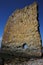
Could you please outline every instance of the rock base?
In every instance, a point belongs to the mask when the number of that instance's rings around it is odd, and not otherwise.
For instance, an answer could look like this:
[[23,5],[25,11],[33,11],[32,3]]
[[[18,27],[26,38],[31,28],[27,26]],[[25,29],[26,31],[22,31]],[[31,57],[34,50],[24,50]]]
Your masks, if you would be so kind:
[[18,60],[13,60],[9,62],[7,62],[3,65],[43,65],[43,58],[41,59],[31,59],[27,61],[21,61],[20,63],[20,58],[18,62]]

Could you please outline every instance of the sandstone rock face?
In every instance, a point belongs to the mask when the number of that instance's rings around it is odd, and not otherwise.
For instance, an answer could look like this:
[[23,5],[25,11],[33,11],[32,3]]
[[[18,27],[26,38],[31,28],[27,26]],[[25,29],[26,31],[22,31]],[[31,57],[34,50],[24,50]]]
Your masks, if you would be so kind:
[[[32,54],[37,56],[41,56],[41,39],[39,31],[39,25],[37,17],[38,17],[37,14],[38,14],[37,7],[37,3],[33,3],[32,5],[28,6],[25,7],[25,8],[18,10],[17,10],[13,13],[12,14],[9,18],[5,27],[3,38],[2,43],[4,49],[4,46],[7,46],[15,49],[17,47],[18,48],[19,46],[22,50],[22,48],[25,49],[23,48],[27,49],[28,47],[28,50],[31,50],[27,52],[30,54]],[[5,47],[5,49],[6,49],[6,48]]]

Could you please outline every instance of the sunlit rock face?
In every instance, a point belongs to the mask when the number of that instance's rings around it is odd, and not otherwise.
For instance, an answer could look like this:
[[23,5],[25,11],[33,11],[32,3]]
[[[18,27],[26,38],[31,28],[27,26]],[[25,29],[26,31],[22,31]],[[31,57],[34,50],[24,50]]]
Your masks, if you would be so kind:
[[[37,16],[38,12],[37,7],[37,3],[33,3],[32,5],[27,6],[22,9],[17,10],[13,13],[12,14],[9,18],[5,27],[4,31],[3,40],[2,38],[2,43],[3,49],[5,47],[6,50],[6,47],[4,46],[6,46],[16,49],[14,48],[19,47],[22,49],[24,49],[26,50],[27,48],[28,53],[31,55],[41,56],[41,39],[39,29],[38,14]],[[26,43],[27,46],[24,46],[24,48],[23,47],[24,43]],[[26,53],[27,53],[27,52],[26,51]]]

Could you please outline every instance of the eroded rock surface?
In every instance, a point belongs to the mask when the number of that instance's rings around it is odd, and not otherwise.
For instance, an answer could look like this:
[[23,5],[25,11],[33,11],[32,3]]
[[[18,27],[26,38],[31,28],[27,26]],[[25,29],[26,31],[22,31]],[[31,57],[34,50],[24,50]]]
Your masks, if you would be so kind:
[[[39,29],[38,14],[37,16],[38,12],[37,7],[37,3],[33,3],[32,5],[24,7],[23,9],[17,10],[10,16],[5,27],[4,32],[2,43],[3,48],[6,48],[4,49],[9,48],[10,48],[11,51],[12,49],[15,50],[16,49],[20,51],[21,52],[22,51],[28,53],[29,55],[40,56],[41,56],[41,39]],[[23,45],[25,45],[26,43],[27,47]]]
[[21,62],[17,60],[16,62],[16,60],[12,60],[12,63],[11,61],[4,64],[5,65],[43,65],[43,59],[31,59],[28,61]]

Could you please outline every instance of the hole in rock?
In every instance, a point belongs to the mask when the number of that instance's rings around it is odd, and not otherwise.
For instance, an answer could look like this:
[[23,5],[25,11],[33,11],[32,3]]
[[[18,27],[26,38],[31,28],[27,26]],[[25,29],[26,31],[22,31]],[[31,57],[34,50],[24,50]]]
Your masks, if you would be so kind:
[[25,42],[23,45],[24,50],[25,49],[29,48],[28,47],[28,46]]

